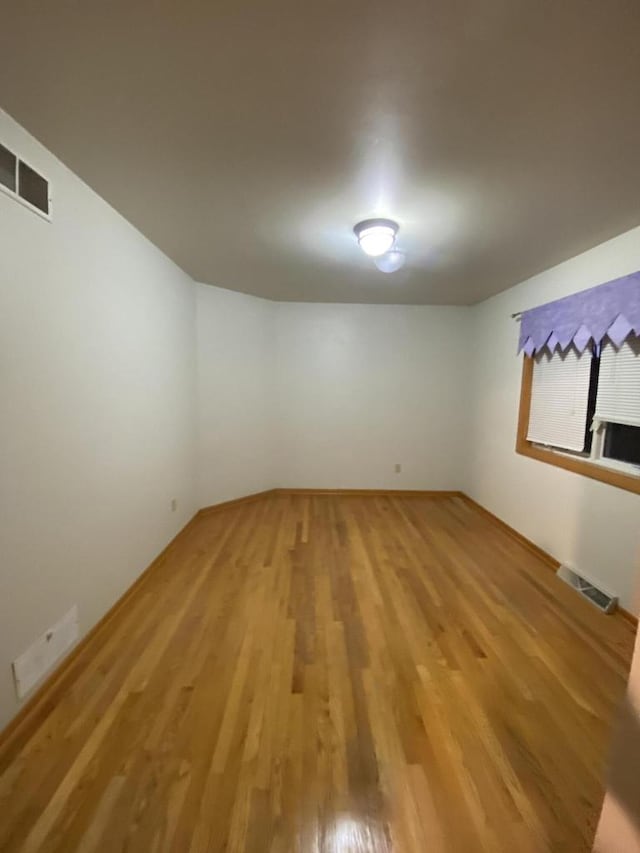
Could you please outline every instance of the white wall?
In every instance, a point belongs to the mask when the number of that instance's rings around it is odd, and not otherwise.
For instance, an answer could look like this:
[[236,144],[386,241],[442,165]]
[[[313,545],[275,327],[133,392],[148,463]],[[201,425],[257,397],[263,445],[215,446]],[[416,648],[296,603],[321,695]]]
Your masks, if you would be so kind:
[[199,283],[197,290],[198,453],[198,500],[202,507],[272,488],[277,484],[274,455],[274,323],[276,303]]
[[[9,663],[74,604],[78,604],[83,633],[97,621],[195,512],[195,302],[192,281],[4,113],[0,113],[0,139],[51,180],[54,199],[53,222],[49,223],[0,192],[0,490],[0,728],[17,710]],[[178,498],[178,510],[172,514],[171,498]]]
[[521,359],[516,354],[519,329],[511,314],[613,279],[640,269],[640,228],[637,228],[514,287],[474,308],[473,386],[475,390],[473,417],[473,457],[467,491],[476,500],[560,560],[574,565],[620,595],[623,606],[634,609],[637,557],[640,546],[640,496],[516,454],[514,449],[520,389]]
[[[332,304],[283,303],[276,306],[276,359],[279,480],[282,487],[459,489],[465,484],[467,467],[469,343],[469,308]],[[394,463],[402,464],[402,473],[394,474]]]

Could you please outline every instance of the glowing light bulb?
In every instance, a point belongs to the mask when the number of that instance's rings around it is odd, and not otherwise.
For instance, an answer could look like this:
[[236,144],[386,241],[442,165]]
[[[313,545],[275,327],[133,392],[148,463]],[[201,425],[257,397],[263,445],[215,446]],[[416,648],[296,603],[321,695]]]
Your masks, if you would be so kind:
[[393,247],[398,230],[398,224],[390,220],[380,219],[370,219],[357,224],[354,229],[359,244],[364,253],[372,257],[378,257],[388,252]]

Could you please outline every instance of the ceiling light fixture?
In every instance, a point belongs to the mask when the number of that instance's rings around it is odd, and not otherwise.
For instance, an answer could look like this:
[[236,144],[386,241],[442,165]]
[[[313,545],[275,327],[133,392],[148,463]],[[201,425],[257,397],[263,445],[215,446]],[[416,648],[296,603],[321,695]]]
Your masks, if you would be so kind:
[[376,267],[381,271],[385,273],[393,273],[399,270],[404,266],[406,259],[404,252],[394,248],[387,252],[381,256],[375,258],[374,262]]
[[360,247],[364,253],[372,257],[378,257],[385,254],[393,247],[399,228],[398,224],[392,220],[384,219],[368,219],[357,224],[354,228],[354,232],[358,240]]

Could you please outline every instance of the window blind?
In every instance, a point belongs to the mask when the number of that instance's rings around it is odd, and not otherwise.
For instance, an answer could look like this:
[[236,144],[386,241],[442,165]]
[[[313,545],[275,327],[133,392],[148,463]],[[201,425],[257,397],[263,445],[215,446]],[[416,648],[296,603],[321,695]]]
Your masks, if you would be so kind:
[[584,451],[585,445],[592,355],[589,349],[581,355],[572,347],[564,353],[555,352],[551,356],[546,349],[534,359],[531,402],[528,433],[527,437],[529,441],[575,451]]
[[595,417],[596,422],[606,421],[631,426],[640,426],[640,338],[630,337],[617,350],[612,343],[607,343],[602,349]]

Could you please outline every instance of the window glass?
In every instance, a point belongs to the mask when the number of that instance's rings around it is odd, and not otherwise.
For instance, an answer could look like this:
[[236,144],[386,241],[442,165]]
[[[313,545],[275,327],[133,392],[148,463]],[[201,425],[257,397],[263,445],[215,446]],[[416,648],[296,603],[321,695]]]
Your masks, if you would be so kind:
[[607,458],[629,463],[636,465],[640,465],[640,427],[611,423],[607,425],[603,455]]

